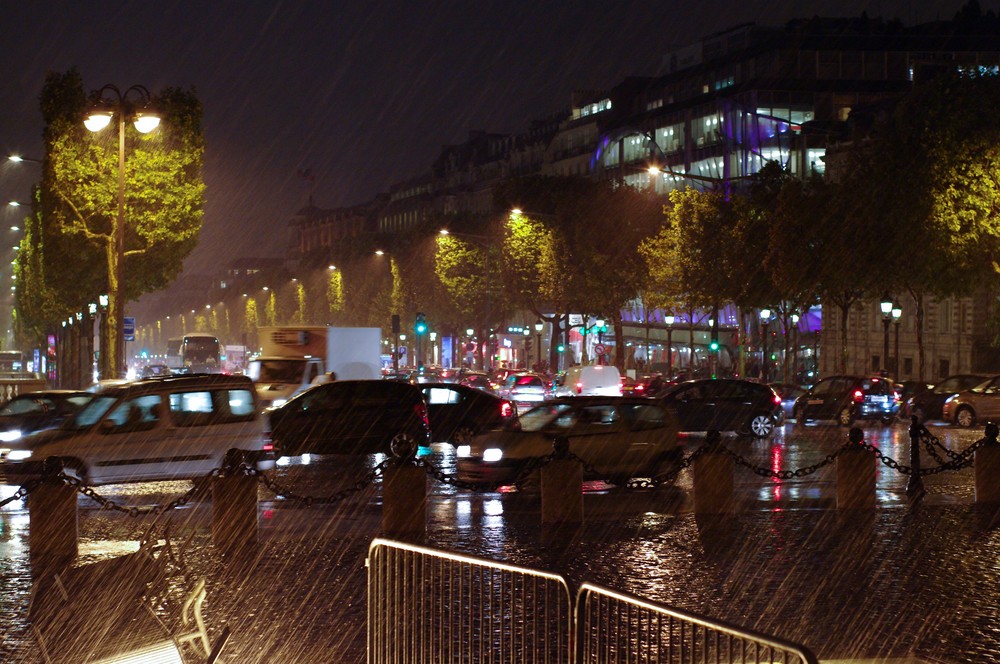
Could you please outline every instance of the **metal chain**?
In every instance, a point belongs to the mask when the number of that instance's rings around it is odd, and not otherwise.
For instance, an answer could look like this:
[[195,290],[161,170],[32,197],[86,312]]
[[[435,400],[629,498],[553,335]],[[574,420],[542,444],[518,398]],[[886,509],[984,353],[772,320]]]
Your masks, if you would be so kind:
[[335,504],[371,486],[377,478],[383,475],[385,469],[389,466],[400,462],[396,457],[390,457],[381,462],[363,478],[357,481],[352,487],[324,496],[313,496],[296,493],[287,487],[263,472],[243,464],[244,474],[257,476],[258,480],[273,493],[279,497],[301,503],[306,506],[325,504]]
[[0,501],[0,509],[8,504],[26,497],[39,486],[44,482],[40,479],[35,479],[29,481],[20,487],[9,497]]
[[703,445],[686,457],[683,457],[676,467],[669,472],[657,475],[651,478],[634,478],[629,480],[623,487],[627,489],[646,489],[655,488],[673,483],[682,471],[690,467],[697,458],[708,451],[709,446]]
[[788,480],[808,476],[829,465],[841,454],[856,444],[849,441],[817,463],[812,465],[797,469],[776,471],[771,469],[755,465],[744,457],[734,452],[727,447],[720,445],[719,451],[733,458],[736,464],[747,468],[759,476],[780,480]]
[[512,479],[507,479],[495,482],[473,482],[461,480],[455,476],[447,474],[433,465],[429,460],[423,459],[417,460],[418,464],[424,467],[428,475],[439,482],[465,490],[492,492],[503,486],[515,486],[521,489],[523,483],[530,475],[558,457],[555,452],[542,457],[532,457],[523,465]]

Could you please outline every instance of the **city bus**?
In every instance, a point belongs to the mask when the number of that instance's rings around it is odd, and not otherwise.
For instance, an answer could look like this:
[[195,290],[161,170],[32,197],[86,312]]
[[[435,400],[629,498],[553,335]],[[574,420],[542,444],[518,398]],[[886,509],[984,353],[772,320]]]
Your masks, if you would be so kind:
[[191,333],[178,337],[170,338],[167,343],[166,364],[173,371],[186,371],[194,373],[217,373],[221,371],[221,346],[217,337],[208,333]]

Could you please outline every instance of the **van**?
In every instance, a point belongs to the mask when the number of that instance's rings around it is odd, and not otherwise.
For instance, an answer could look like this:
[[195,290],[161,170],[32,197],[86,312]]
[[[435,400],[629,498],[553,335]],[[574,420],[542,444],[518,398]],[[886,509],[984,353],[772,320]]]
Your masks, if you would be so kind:
[[620,373],[615,366],[607,365],[587,365],[571,367],[560,377],[556,381],[555,396],[622,396],[622,385]]
[[92,485],[113,483],[204,478],[213,470],[222,466],[230,449],[241,450],[261,471],[274,467],[274,456],[264,435],[264,421],[259,409],[253,382],[247,377],[216,374],[191,374],[150,378],[99,390],[84,408],[59,428],[32,434],[11,444],[2,468],[8,480],[36,475],[47,457],[61,457],[66,473]]

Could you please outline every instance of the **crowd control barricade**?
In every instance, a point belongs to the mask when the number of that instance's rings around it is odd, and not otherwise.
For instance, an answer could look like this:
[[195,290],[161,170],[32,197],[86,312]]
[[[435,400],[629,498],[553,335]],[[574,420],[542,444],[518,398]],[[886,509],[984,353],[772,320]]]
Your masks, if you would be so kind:
[[690,662],[743,663],[819,664],[815,655],[802,646],[748,630],[720,621],[655,603],[585,582],[578,590],[575,609],[576,637],[574,663],[583,664],[614,661],[622,664],[653,662],[661,664],[682,664]]
[[572,655],[572,600],[568,585],[562,577],[549,573],[383,539],[375,539],[370,546],[368,557],[368,664],[401,664],[411,662],[569,662]]

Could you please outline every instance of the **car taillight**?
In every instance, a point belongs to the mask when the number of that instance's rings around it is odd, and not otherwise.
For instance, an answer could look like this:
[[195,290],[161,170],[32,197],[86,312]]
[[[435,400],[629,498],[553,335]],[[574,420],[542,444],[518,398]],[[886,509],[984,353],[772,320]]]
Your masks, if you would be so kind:
[[502,418],[507,418],[512,417],[514,412],[512,404],[508,401],[505,400],[501,402],[500,409]]
[[421,419],[425,426],[429,428],[429,422],[428,413],[426,407],[423,403],[419,403],[414,406],[414,411]]
[[270,432],[266,432],[264,435],[264,438],[262,446],[262,450],[266,452],[274,452],[274,447],[273,440]]
[[897,403],[902,401],[902,396],[900,392],[894,392],[894,399]]
[[576,390],[577,394],[582,394],[583,388],[583,383],[579,381],[576,385]]
[[645,387],[645,386],[641,384],[637,384],[639,385],[634,386],[634,391],[639,392],[644,391]]
[[862,390],[859,389],[854,391],[853,396],[853,400],[858,403],[862,402],[864,398],[864,394]]
[[775,405],[781,405],[782,401],[780,396],[776,394],[775,394],[773,398],[773,401]]

